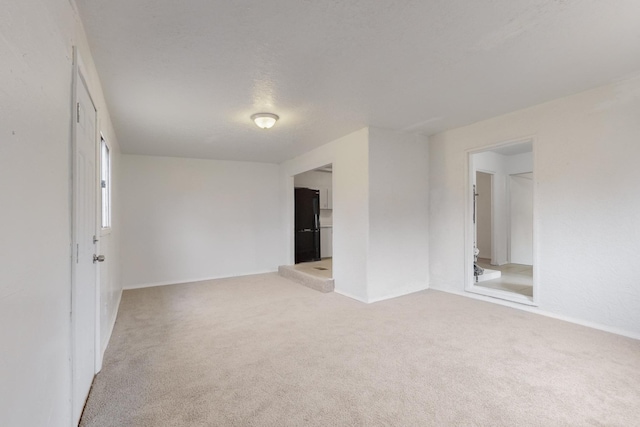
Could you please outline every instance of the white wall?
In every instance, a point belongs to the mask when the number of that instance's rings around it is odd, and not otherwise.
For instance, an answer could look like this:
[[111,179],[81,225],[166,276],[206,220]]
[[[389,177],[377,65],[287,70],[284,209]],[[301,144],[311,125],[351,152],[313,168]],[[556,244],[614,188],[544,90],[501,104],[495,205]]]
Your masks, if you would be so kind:
[[534,273],[539,284],[539,306],[538,311],[626,334],[640,337],[640,291],[637,267],[640,250],[640,194],[636,170],[640,149],[640,78],[634,78],[439,134],[430,139],[431,228],[430,232],[431,288],[464,294],[465,268],[464,240],[466,159],[467,151],[506,141],[521,140],[534,135],[535,177],[535,218],[537,253]]
[[282,212],[283,232],[282,245],[287,251],[280,264],[293,264],[294,260],[294,175],[333,163],[333,274],[336,292],[349,296],[362,301],[367,301],[367,265],[369,222],[369,175],[368,142],[369,130],[364,128],[281,164],[280,189],[284,199]]
[[533,161],[533,152],[528,152],[516,155],[504,156],[505,167],[504,168],[504,173],[508,175],[522,174],[527,173],[532,173],[534,168]]
[[293,176],[333,162],[333,273],[336,291],[364,302],[371,302],[425,289],[428,284],[428,150],[425,138],[414,135],[371,128],[365,128],[282,164],[282,191],[285,196],[284,227],[286,234],[285,245],[290,249],[285,263],[293,263]]
[[[97,107],[99,126],[114,146],[114,164],[118,163],[117,140],[111,126],[99,83],[81,24],[69,0],[36,1],[24,0],[3,3],[0,18],[0,127],[0,193],[2,200],[0,231],[0,340],[2,346],[0,361],[0,426],[69,426],[71,422],[70,341],[71,246],[70,175],[72,106],[72,46],[76,43],[87,69],[88,85]],[[102,319],[115,318],[119,286],[117,245],[110,250],[110,262],[103,269],[109,269],[111,280],[102,290],[111,296],[103,306]],[[103,336],[108,336],[109,326],[102,323]],[[119,230],[114,226],[112,240],[117,241]]]
[[282,257],[279,179],[279,166],[272,164],[128,155],[122,155],[122,201],[123,207],[122,228],[123,280],[125,288],[159,285],[276,271]]
[[428,287],[429,266],[428,237],[428,147],[426,138],[412,134],[370,128],[369,137],[369,242],[368,269],[368,301],[372,302],[418,291]]

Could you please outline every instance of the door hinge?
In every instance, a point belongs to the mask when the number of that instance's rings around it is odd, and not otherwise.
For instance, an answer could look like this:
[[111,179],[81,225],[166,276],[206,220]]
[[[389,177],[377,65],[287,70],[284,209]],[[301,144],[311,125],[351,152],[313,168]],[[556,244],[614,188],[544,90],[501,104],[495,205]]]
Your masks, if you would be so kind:
[[76,111],[77,120],[77,123],[81,122],[80,121],[80,105],[78,101]]
[[76,247],[76,263],[80,262],[79,261],[79,245],[77,242]]

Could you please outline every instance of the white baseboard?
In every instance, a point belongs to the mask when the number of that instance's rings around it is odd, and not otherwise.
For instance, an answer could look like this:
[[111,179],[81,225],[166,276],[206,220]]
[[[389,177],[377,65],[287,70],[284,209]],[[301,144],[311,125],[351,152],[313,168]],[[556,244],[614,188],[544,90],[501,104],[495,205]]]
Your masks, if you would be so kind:
[[401,291],[396,293],[388,294],[384,296],[370,299],[366,299],[352,295],[348,293],[338,290],[334,290],[334,292],[347,297],[358,301],[363,303],[368,304],[374,303],[386,300],[404,296],[429,289],[429,286],[413,289],[409,289]]
[[334,293],[340,294],[341,295],[355,300],[366,304],[367,302],[366,300],[351,294],[338,290],[334,290]]
[[118,298],[114,308],[114,314],[111,320],[111,323],[108,331],[108,335],[106,336],[106,340],[103,341],[101,350],[103,357],[105,352],[112,335],[115,325],[117,318],[118,313],[120,304],[122,299],[122,290],[118,293]]
[[128,285],[123,288],[125,290],[130,290],[153,287],[161,286],[176,285],[188,283],[199,282],[213,280],[230,278],[235,277],[247,276],[260,274],[273,273],[277,273],[277,270],[264,270],[266,271],[249,272],[231,275],[204,277],[189,279],[179,279],[167,281],[147,283]]
[[118,296],[113,312],[109,327],[107,332],[104,336],[100,335],[99,340],[100,340],[99,345],[98,353],[96,359],[96,364],[95,368],[96,374],[100,372],[102,368],[105,353],[111,338],[114,329],[121,300],[122,296],[122,289],[118,294]]
[[438,286],[430,285],[430,289],[488,302],[505,306],[564,321],[599,330],[634,339],[640,340],[640,334],[633,332],[588,321],[560,314],[553,313],[542,310],[538,308],[508,301],[472,293],[468,292],[453,291],[448,289],[440,288]]
[[428,285],[417,287],[414,289],[406,289],[399,292],[389,294],[379,297],[369,299],[367,303],[374,303],[386,300],[400,297],[408,295],[429,289]]

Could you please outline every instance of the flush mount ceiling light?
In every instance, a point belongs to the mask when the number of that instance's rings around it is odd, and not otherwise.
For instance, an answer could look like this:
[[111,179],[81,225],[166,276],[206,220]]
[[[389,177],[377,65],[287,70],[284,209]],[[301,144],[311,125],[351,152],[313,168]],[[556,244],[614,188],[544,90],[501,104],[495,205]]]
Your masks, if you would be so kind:
[[259,127],[263,129],[268,129],[274,126],[274,125],[279,118],[280,117],[276,115],[271,113],[258,113],[251,116],[251,118],[255,123]]

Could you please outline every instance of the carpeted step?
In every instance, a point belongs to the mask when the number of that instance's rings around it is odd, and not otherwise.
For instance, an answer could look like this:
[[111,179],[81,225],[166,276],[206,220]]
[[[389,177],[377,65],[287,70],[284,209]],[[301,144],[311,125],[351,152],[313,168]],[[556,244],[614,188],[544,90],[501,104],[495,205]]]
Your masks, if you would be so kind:
[[279,266],[278,271],[279,275],[310,288],[324,293],[333,292],[334,290],[334,278],[324,278],[315,276],[296,269],[295,266],[284,266]]

